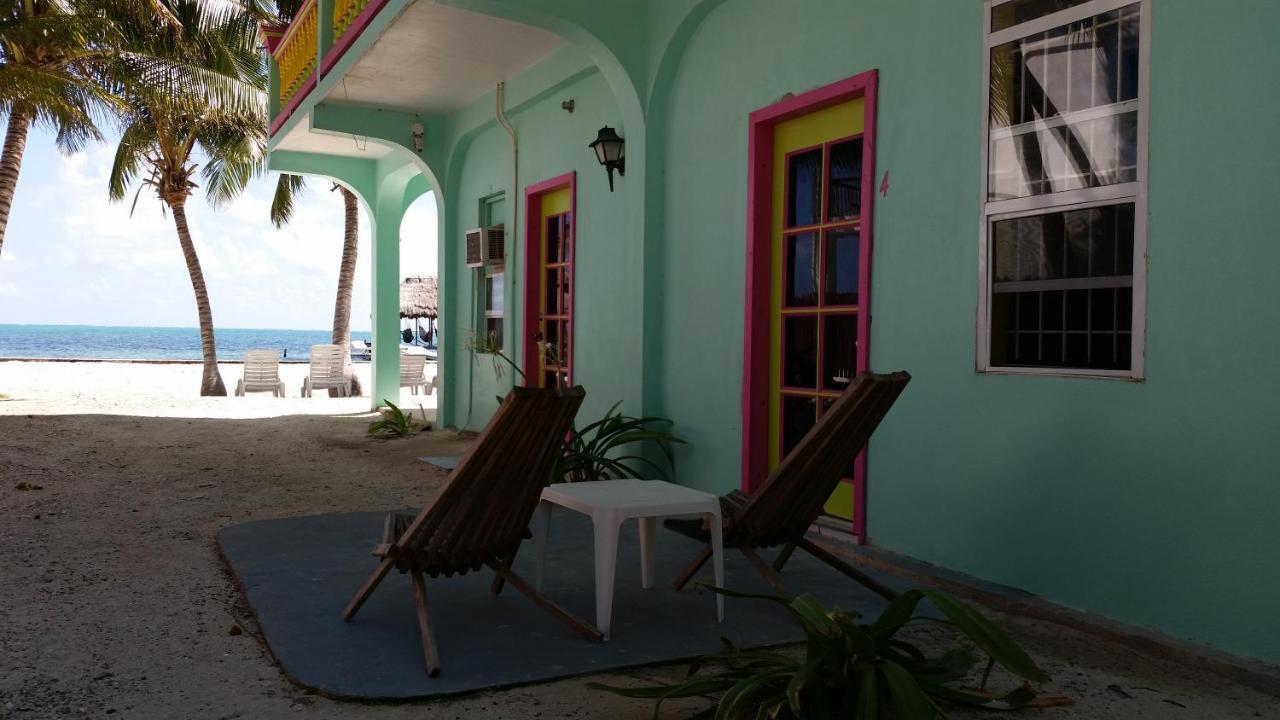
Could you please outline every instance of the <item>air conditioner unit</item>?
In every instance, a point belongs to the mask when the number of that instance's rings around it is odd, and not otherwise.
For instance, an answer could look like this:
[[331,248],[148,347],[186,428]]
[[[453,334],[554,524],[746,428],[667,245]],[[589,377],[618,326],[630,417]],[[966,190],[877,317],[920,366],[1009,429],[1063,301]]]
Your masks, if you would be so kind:
[[466,248],[466,266],[471,267],[480,267],[505,264],[505,233],[503,225],[494,225],[467,230],[465,234]]

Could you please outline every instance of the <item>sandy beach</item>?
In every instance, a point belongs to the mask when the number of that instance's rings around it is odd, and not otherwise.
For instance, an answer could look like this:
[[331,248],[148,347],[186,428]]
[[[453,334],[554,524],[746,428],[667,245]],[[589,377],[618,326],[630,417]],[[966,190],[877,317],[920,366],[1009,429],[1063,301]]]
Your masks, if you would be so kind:
[[[369,411],[370,364],[356,362],[352,367],[367,396],[355,398],[301,397],[301,388],[309,366],[305,363],[281,363],[279,373],[286,386],[286,398],[275,398],[269,393],[251,393],[244,397],[233,397],[237,381],[243,374],[242,363],[220,363],[220,370],[229,398],[203,398],[199,396],[201,367],[199,363],[0,360],[0,394],[7,396],[6,413],[61,414],[105,413],[155,417],[258,418],[298,415],[352,414]],[[437,397],[424,394],[414,395],[405,387],[397,404],[404,410],[425,411],[433,421]],[[428,380],[434,377],[436,365],[430,362],[425,371]]]
[[[290,398],[197,398],[199,366],[107,363],[4,363],[0,366],[0,468],[0,718],[281,718],[648,718],[652,705],[590,691],[579,678],[426,703],[377,705],[332,701],[291,685],[271,662],[249,612],[218,558],[213,538],[220,527],[251,520],[332,512],[419,506],[446,476],[415,458],[461,453],[471,440],[441,429],[392,442],[367,438],[368,399],[297,398],[304,365],[284,367]],[[1273,716],[1275,699],[1197,668],[1166,662],[1056,624],[992,613],[1056,679],[1045,690],[1072,698],[1075,705],[1014,715],[1033,718],[1251,718]],[[684,667],[643,669],[594,679],[626,684],[674,677]],[[931,648],[943,647],[947,635],[935,626],[915,626],[908,635]],[[683,718],[707,701],[696,699],[664,707],[663,718]],[[233,388],[239,366],[227,365],[223,379]],[[956,712],[953,717],[990,717]]]

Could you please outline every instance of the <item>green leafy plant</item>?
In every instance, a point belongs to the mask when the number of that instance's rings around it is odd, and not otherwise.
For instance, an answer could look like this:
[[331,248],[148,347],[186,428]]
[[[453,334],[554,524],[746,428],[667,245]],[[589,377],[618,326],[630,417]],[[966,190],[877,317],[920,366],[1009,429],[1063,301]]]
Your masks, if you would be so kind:
[[[1065,698],[1040,698],[1027,682],[1000,696],[986,691],[985,684],[994,663],[1026,681],[1042,682],[1050,679],[1010,637],[971,607],[940,592],[913,589],[900,596],[871,624],[859,624],[856,613],[824,608],[811,594],[791,599],[710,588],[727,596],[768,600],[785,606],[807,637],[805,654],[798,657],[774,651],[737,649],[726,639],[724,651],[699,659],[691,667],[684,683],[630,689],[593,683],[588,686],[629,697],[655,699],[654,718],[665,700],[718,694],[718,704],[698,715],[719,720],[759,719],[926,720],[945,716],[945,703],[999,710],[1066,703]],[[960,686],[978,662],[972,647],[956,647],[932,658],[913,644],[894,636],[912,620],[933,620],[915,615],[919,602],[927,598],[946,617],[946,621],[989,657],[980,688]]]
[[[563,454],[553,468],[550,482],[571,482],[630,477],[668,480],[674,468],[673,445],[685,443],[671,432],[671,420],[657,417],[630,418],[616,411],[621,402],[614,404],[603,418],[571,432]],[[656,462],[643,454],[643,448],[628,447],[634,444],[655,448],[660,455],[662,462]]]
[[368,434],[371,436],[392,438],[393,437],[403,438],[412,434],[417,424],[411,415],[405,413],[396,405],[388,401],[384,400],[389,409],[383,413],[379,419],[371,422],[368,428]]

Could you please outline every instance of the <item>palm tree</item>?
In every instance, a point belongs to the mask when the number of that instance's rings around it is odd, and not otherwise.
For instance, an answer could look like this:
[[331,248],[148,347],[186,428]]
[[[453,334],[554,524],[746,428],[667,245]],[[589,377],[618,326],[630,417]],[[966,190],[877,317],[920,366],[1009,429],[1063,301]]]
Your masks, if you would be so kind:
[[3,148],[0,152],[0,250],[3,244],[30,128],[34,124],[55,131],[59,148],[67,153],[77,151],[86,141],[103,139],[96,121],[111,115],[118,103],[110,88],[124,81],[119,60],[123,57],[132,59],[136,68],[145,57],[118,24],[118,19],[153,16],[159,22],[173,21],[160,0],[0,0],[0,115],[8,118]]
[[[348,189],[335,183],[331,190],[341,193],[344,203],[344,237],[335,302],[331,342],[345,348],[350,348],[351,337],[350,320],[355,272],[358,254],[358,223],[359,211],[358,198]],[[271,218],[276,227],[281,227],[291,218],[293,209],[293,197],[305,187],[303,177],[281,173],[271,209]],[[363,392],[358,378],[353,375],[351,379],[351,393],[358,396]],[[336,395],[337,391],[331,388],[330,395]]]
[[[358,224],[359,210],[357,197],[344,187],[335,184],[331,190],[341,192],[344,202],[344,240],[340,264],[333,322],[331,342],[350,349],[350,315],[358,247]],[[278,228],[286,223],[291,216],[293,207],[292,198],[305,187],[303,177],[281,173],[271,209],[271,218]],[[276,0],[276,21],[286,24],[294,19],[302,4],[302,0]],[[353,376],[351,388],[354,395],[360,395],[362,391],[358,379]],[[330,395],[336,394],[336,390],[330,389]]]
[[188,65],[178,68],[164,66],[145,69],[143,80],[124,89],[122,97],[126,109],[121,113],[122,132],[109,178],[110,198],[122,201],[135,181],[139,182],[138,193],[149,186],[171,214],[196,299],[204,367],[200,395],[226,395],[226,390],[218,370],[211,308],[203,274],[186,216],[186,203],[197,187],[197,174],[204,181],[207,198],[215,205],[233,200],[253,177],[261,173],[265,151],[265,75],[255,40],[259,12],[220,0],[161,0],[177,20],[176,26],[152,19],[149,27],[138,28],[149,36],[148,44],[159,57],[185,58]]

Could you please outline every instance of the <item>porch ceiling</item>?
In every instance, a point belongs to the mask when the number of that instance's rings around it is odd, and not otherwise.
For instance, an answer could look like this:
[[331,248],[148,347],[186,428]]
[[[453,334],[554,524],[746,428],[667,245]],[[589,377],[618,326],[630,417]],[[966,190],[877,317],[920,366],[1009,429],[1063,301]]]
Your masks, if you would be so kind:
[[309,128],[310,123],[305,118],[298,122],[281,138],[274,144],[275,150],[313,153],[323,155],[377,159],[391,151],[387,146],[376,143],[370,143],[367,139],[354,136],[312,132]]
[[554,51],[564,41],[558,36],[536,28],[502,19],[438,4],[430,0],[420,0],[409,5],[325,97],[329,101],[367,105],[409,112],[447,114],[460,110],[502,81],[510,78]]

